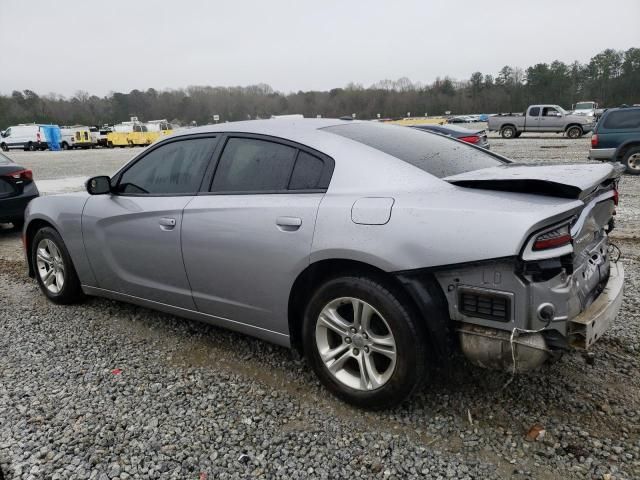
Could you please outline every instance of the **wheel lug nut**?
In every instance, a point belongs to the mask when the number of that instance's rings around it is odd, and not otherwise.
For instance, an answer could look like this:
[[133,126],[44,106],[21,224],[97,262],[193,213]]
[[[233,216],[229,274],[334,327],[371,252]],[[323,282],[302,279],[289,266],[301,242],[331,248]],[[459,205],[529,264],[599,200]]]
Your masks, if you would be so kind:
[[350,337],[346,337],[345,339],[345,343],[350,344],[352,341]]
[[369,338],[368,337],[367,333],[363,333],[362,336],[365,340]]
[[369,349],[366,345],[364,348],[365,353],[369,353]]
[[351,333],[355,333],[354,334],[356,333],[356,329],[352,327],[353,328],[350,328]]
[[356,348],[353,349],[353,354],[356,355],[360,354],[359,353],[359,350]]

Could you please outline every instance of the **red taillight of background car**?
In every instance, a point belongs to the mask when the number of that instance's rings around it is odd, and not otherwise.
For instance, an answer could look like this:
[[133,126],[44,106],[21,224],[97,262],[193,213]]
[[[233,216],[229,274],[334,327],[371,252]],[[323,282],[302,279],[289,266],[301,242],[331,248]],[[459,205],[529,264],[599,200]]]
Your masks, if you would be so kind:
[[613,193],[614,193],[613,196],[614,205],[616,205],[617,206],[619,202],[619,192],[617,188],[618,187],[614,188]]
[[24,169],[16,172],[12,172],[12,173],[6,175],[6,177],[9,177],[15,180],[30,181],[34,180],[33,179],[33,175],[32,171],[28,169]]
[[536,251],[556,248],[570,244],[572,239],[570,233],[569,224],[564,224],[537,236],[533,245],[533,250]]
[[459,137],[458,139],[465,142],[473,144],[476,144],[480,142],[480,137],[476,135],[472,135],[472,136]]
[[593,134],[591,138],[591,147],[593,148],[597,148],[598,142],[598,136],[597,134]]

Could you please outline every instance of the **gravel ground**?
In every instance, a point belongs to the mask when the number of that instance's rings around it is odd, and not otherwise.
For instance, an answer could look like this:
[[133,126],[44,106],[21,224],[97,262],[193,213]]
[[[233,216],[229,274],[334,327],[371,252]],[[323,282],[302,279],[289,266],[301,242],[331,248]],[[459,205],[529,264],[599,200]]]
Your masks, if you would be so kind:
[[[286,350],[245,336],[114,301],[93,298],[73,307],[59,307],[47,302],[24,271],[18,231],[0,229],[0,406],[0,468],[8,479],[54,479],[177,478],[181,479],[256,478],[559,478],[640,479],[640,254],[637,247],[640,218],[640,178],[624,177],[615,241],[621,248],[626,269],[626,297],[616,325],[595,345],[593,358],[573,353],[535,373],[517,377],[507,385],[510,375],[475,369],[456,357],[447,373],[434,376],[418,395],[394,410],[372,413],[354,409],[329,396],[306,366]],[[45,181],[112,172],[134,154],[130,149],[70,152],[10,153],[15,160],[33,169],[36,179]],[[589,139],[572,141],[549,134],[507,141],[491,137],[493,150],[521,161],[584,161]],[[544,437],[530,443],[525,436],[534,424],[545,428]],[[53,185],[52,191],[70,188],[63,182]]]

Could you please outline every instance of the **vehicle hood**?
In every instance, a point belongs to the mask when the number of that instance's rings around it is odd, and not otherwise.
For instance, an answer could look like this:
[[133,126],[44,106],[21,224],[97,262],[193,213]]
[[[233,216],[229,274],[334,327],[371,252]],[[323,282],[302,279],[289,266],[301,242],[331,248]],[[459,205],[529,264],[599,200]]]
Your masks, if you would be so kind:
[[604,184],[608,183],[620,176],[620,169],[615,168],[610,164],[577,164],[555,165],[519,164],[513,163],[506,165],[482,169],[447,177],[442,180],[458,186],[473,188],[535,194],[574,199],[583,199],[591,194]]

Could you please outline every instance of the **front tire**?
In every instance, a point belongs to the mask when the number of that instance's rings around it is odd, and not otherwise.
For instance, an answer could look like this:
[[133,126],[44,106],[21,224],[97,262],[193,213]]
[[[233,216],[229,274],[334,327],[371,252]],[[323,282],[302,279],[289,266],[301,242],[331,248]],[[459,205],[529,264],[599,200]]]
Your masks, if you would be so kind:
[[576,139],[581,137],[583,135],[583,131],[581,127],[575,126],[573,126],[568,129],[566,133],[568,138],[572,139]]
[[640,175],[640,147],[636,146],[629,149],[622,160],[622,164],[626,167],[626,173],[633,175]]
[[371,409],[387,408],[398,404],[411,395],[424,380],[427,363],[427,341],[424,329],[406,302],[403,295],[380,280],[359,276],[345,276],[328,281],[318,288],[308,304],[305,313],[303,331],[304,350],[307,360],[325,387],[338,397],[356,406]]
[[8,146],[4,143],[3,142],[0,146],[1,150],[6,152],[10,150],[9,149]]
[[72,262],[63,240],[57,231],[50,227],[44,227],[37,231],[31,243],[31,257],[37,281],[44,295],[53,302],[59,304],[70,304],[81,300],[84,296]]
[[501,132],[501,136],[506,139],[511,139],[516,137],[517,133],[516,129],[514,127],[510,126],[506,126],[502,128]]

